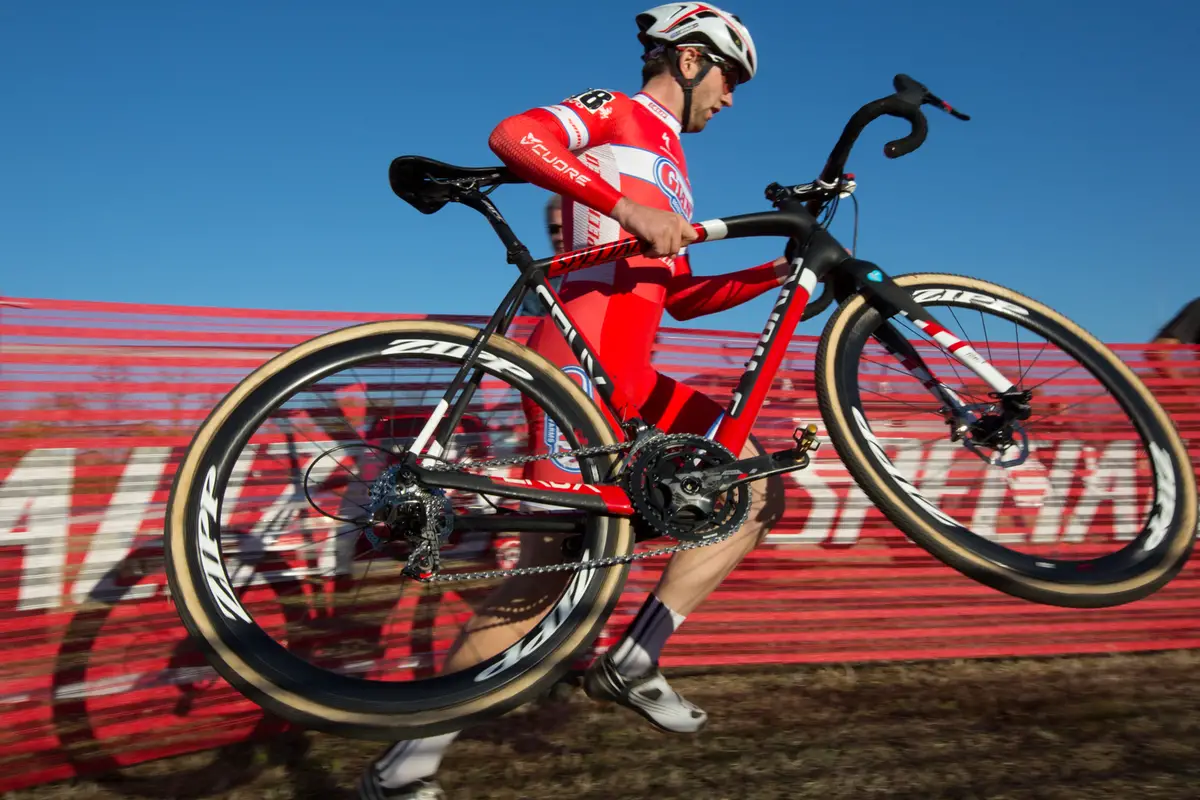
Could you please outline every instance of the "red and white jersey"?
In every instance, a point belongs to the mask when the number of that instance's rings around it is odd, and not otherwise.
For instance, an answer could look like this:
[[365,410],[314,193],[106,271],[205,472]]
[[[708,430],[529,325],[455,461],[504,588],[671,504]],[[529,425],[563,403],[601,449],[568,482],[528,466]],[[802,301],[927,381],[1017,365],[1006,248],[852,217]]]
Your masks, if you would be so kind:
[[[680,120],[645,92],[630,96],[614,91],[593,89],[553,105],[534,108],[499,122],[488,144],[516,175],[563,196],[564,243],[569,250],[630,237],[609,214],[622,198],[647,206],[675,212],[690,220],[695,206],[680,138]],[[558,290],[572,317],[627,395],[639,406],[648,397],[657,377],[651,365],[651,352],[664,309],[680,321],[729,308],[780,285],[773,262],[726,275],[699,277],[692,275],[685,251],[673,257],[655,258],[636,256],[566,274]],[[531,343],[542,338],[536,331]]]
[[[589,169],[625,197],[640,204],[673,211],[690,220],[693,216],[694,202],[680,139],[681,122],[646,93],[639,93],[631,97],[618,92],[591,90],[558,104],[541,108],[556,119],[568,136],[567,148]],[[628,235],[612,218],[583,203],[564,196],[563,205],[564,243],[569,250],[609,242]],[[572,296],[586,284],[612,286],[619,265],[614,262],[575,272],[564,277],[563,292],[570,286]],[[676,258],[665,262],[674,277]]]

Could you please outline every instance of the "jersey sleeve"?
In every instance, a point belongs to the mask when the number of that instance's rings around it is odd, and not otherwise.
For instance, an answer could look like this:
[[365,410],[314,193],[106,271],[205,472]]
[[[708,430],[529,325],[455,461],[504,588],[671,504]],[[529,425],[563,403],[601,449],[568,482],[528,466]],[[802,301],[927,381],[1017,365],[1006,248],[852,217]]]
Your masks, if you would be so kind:
[[713,276],[696,276],[692,274],[686,256],[676,258],[675,275],[669,283],[665,307],[672,317],[680,321],[720,312],[748,301],[780,285],[774,261],[736,272]]
[[604,90],[590,90],[555,105],[535,108],[505,119],[496,126],[489,139],[489,147],[516,175],[540,187],[568,197],[609,215],[622,196],[620,192],[583,164],[574,153],[613,139],[618,120],[629,111],[620,107],[633,103],[627,96]]

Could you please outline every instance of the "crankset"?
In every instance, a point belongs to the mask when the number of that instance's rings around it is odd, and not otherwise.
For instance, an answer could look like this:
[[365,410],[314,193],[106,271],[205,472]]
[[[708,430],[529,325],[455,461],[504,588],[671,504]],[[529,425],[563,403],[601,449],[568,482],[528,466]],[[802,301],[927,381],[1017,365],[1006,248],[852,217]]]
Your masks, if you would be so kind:
[[816,439],[816,425],[810,424],[803,429],[797,428],[793,435],[795,446],[778,452],[735,461],[728,464],[689,471],[677,475],[681,490],[688,495],[706,495],[727,492],[744,484],[771,476],[803,469],[810,465],[809,452],[815,452],[820,446]]
[[638,448],[623,476],[622,484],[641,522],[649,526],[655,534],[687,542],[706,542],[731,535],[741,526],[749,514],[750,488],[740,486],[725,492],[706,492],[687,476],[713,469],[724,469],[735,463],[734,456],[723,446],[704,437],[686,434],[654,438]]

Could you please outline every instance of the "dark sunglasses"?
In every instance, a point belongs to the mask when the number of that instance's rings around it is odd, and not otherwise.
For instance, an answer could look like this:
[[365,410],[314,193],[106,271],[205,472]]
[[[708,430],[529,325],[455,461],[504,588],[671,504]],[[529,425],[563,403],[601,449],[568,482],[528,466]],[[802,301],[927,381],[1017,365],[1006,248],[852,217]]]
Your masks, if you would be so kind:
[[704,54],[716,67],[720,69],[724,80],[726,90],[731,94],[734,92],[740,81],[741,74],[738,65],[722,57],[709,53]]

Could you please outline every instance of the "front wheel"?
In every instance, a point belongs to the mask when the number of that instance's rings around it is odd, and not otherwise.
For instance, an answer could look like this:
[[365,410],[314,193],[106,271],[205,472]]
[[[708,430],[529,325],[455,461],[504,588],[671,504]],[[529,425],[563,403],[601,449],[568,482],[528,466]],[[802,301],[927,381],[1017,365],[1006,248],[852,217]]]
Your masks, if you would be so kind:
[[1031,298],[984,281],[947,274],[911,274],[894,279],[947,330],[978,353],[1020,389],[1032,391],[1032,412],[1026,420],[1003,426],[963,425],[961,418],[948,420],[943,403],[929,390],[927,374],[912,374],[913,359],[898,355],[898,336],[908,341],[936,379],[983,419],[1004,420],[999,400],[990,387],[901,314],[888,319],[861,293],[850,297],[826,324],[815,361],[821,413],[833,445],[860,487],[891,522],[932,556],[980,583],[1029,601],[1065,607],[1109,607],[1144,598],[1170,581],[1188,560],[1197,531],[1196,475],[1171,420],[1140,379],[1115,353],[1069,319]]
[[[569,537],[518,527],[531,514],[515,514],[499,500],[478,496],[446,495],[459,522],[476,512],[510,517],[483,529],[521,538],[519,566],[561,569],[507,580],[490,590],[450,583],[444,597],[416,603],[404,588],[405,541],[380,530],[371,514],[378,494],[387,495],[395,485],[390,471],[419,432],[470,348],[476,329],[442,323],[393,321],[353,326],[316,337],[269,360],[232,390],[201,425],[179,468],[169,501],[164,540],[169,581],[180,616],[219,673],[250,699],[289,721],[354,738],[390,740],[434,736],[507,711],[546,689],[594,638],[620,595],[628,567],[596,568],[566,564],[629,554],[634,544],[628,520],[580,513]],[[476,362],[485,374],[444,454],[446,460],[485,453],[500,460],[526,455],[545,433],[530,431],[522,410],[530,404],[540,409],[567,449],[616,444],[614,434],[591,399],[550,362],[526,348],[494,335]],[[287,579],[294,586],[286,605],[307,609],[307,625],[277,625],[235,591],[225,559],[255,559],[268,553],[287,568],[265,580]],[[464,647],[470,664],[447,661],[465,620],[483,630],[490,619],[513,636]],[[443,566],[472,572],[496,567],[477,563],[480,548],[464,534],[441,553]],[[613,466],[615,455],[573,461],[582,483],[599,482]]]

